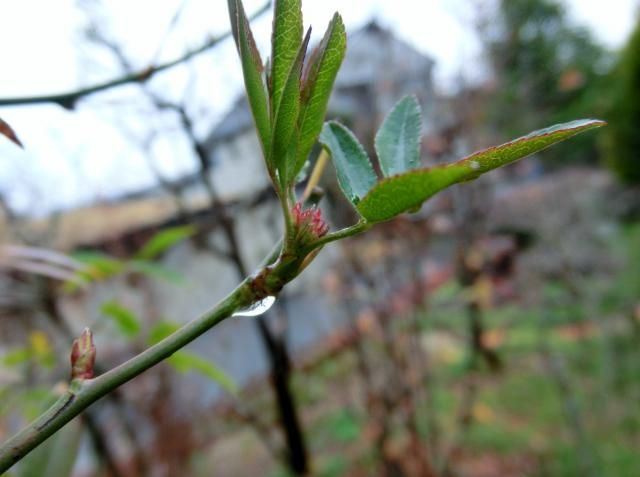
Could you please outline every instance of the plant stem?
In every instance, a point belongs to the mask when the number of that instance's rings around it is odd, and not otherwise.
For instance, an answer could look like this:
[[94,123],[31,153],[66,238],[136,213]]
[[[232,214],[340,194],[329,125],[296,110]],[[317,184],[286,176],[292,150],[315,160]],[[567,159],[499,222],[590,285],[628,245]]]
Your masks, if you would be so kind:
[[308,251],[320,248],[329,243],[346,238],[362,233],[372,227],[372,224],[362,220],[353,225],[332,233],[326,235],[310,245],[309,244]]
[[256,293],[252,286],[252,279],[248,278],[209,312],[187,324],[170,336],[119,366],[94,379],[78,380],[73,381],[70,387],[56,403],[27,427],[3,444],[0,448],[0,475],[97,400],[168,357],[231,315],[234,311],[251,305],[256,299]]

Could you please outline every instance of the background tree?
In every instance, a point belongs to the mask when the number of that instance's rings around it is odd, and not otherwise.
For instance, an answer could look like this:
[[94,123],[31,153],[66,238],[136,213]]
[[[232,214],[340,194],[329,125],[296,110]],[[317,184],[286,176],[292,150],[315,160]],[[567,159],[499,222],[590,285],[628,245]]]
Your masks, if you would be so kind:
[[612,101],[608,115],[610,127],[604,142],[605,161],[623,182],[640,184],[639,152],[640,148],[640,92],[638,88],[640,84],[640,21],[638,21],[612,75],[611,81]]
[[[494,8],[479,16],[479,31],[491,71],[492,85],[487,101],[485,120],[499,137],[521,134],[535,124],[551,123],[579,115],[596,116],[603,110],[601,91],[608,66],[606,52],[593,38],[590,32],[584,28],[572,25],[563,6],[555,0],[499,0]],[[544,157],[553,158],[555,164],[571,161],[596,162],[597,150],[594,137],[580,139],[569,148],[561,147],[544,153]],[[516,110],[527,114],[514,114]]]

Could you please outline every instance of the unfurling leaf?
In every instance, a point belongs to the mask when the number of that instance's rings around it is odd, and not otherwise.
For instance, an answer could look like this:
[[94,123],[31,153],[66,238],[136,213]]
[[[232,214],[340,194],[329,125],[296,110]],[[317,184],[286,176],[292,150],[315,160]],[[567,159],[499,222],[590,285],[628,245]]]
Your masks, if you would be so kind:
[[330,151],[337,174],[339,185],[346,196],[355,206],[365,196],[376,183],[377,177],[372,167],[369,157],[353,133],[340,123],[332,121],[326,123],[320,135],[319,141]]
[[[259,53],[241,0],[228,0],[228,7],[232,29],[241,60],[244,78],[245,88],[265,157],[267,159],[271,148],[271,126],[266,86],[263,79],[264,67]],[[274,168],[268,164],[271,172]]]
[[477,152],[454,163],[425,169],[411,171],[381,180],[357,205],[358,212],[370,223],[385,221],[405,212],[420,207],[423,202],[441,190],[456,183],[475,179],[484,173],[520,159],[587,130],[603,126],[605,122],[596,120],[580,120],[543,129],[501,145]]
[[418,167],[420,156],[420,144],[422,123],[420,106],[415,96],[407,96],[398,102],[387,116],[375,138],[375,145],[382,172],[387,177],[405,172]]
[[221,386],[228,392],[232,394],[237,393],[237,387],[233,380],[223,371],[210,361],[197,355],[182,350],[173,354],[167,361],[172,366],[178,371],[182,373],[191,372],[197,372],[217,383]]
[[141,329],[141,324],[139,320],[132,311],[115,301],[114,301],[104,303],[101,307],[101,312],[105,315],[113,320],[117,326],[119,330],[125,337],[132,338],[138,335]]
[[298,123],[299,131],[299,137],[294,167],[290,167],[289,180],[300,172],[307,160],[313,146],[317,140],[322,128],[329,100],[337,74],[346,52],[346,32],[340,15],[336,13],[331,21],[323,38],[312,54],[305,68],[302,79],[301,106]]
[[274,119],[282,101],[287,99],[287,94],[292,94],[285,91],[290,80],[291,73],[299,59],[299,54],[303,39],[303,24],[301,6],[301,0],[276,0],[274,7],[273,30],[272,34],[271,81],[272,115]]
[[[287,172],[288,162],[295,162],[295,142],[297,138],[297,122],[300,109],[300,82],[303,64],[310,36],[311,30],[309,29],[300,47],[283,90],[282,98],[278,105],[274,115],[273,124],[273,161],[279,173],[280,180],[283,187],[287,187],[289,174]],[[294,160],[288,161],[289,155],[293,156]]]
[[23,149],[23,145],[11,127],[0,117],[0,134],[6,137],[15,144]]

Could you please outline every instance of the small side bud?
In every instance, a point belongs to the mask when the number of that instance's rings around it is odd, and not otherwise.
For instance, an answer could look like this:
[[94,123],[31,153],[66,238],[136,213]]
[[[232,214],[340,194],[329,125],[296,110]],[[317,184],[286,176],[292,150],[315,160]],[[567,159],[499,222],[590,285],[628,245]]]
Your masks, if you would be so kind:
[[70,357],[71,363],[71,380],[79,379],[83,380],[92,378],[94,374],[94,366],[96,355],[96,349],[93,340],[93,335],[89,328],[85,328],[78,339],[73,340],[71,355]]

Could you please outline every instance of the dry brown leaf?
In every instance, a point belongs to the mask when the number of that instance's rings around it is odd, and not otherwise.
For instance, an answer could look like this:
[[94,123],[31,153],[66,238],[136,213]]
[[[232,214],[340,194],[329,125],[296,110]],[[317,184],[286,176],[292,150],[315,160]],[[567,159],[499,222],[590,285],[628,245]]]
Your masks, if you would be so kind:
[[0,117],[0,134],[5,136],[11,141],[15,144],[22,148],[23,148],[23,145],[11,127]]

